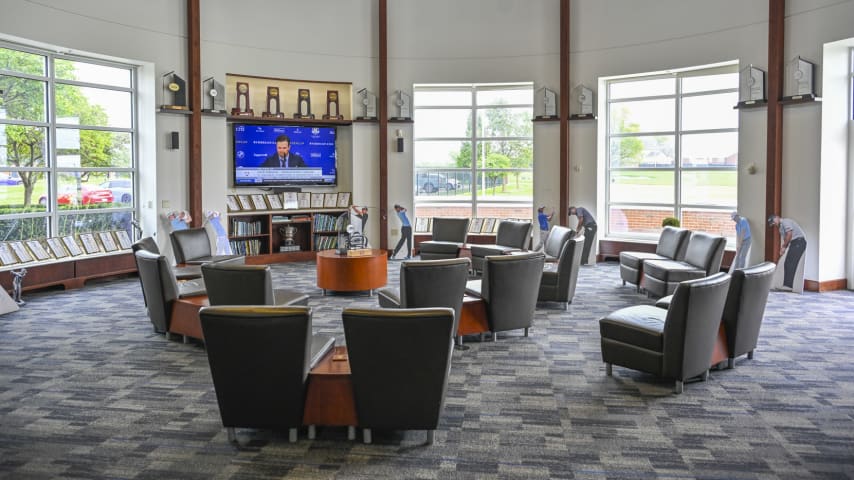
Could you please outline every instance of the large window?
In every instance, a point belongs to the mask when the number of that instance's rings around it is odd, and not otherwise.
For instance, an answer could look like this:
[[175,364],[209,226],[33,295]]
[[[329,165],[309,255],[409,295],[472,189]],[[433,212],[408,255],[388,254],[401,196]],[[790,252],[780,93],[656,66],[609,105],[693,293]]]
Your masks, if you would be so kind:
[[415,217],[436,217],[531,218],[533,191],[533,142],[531,121],[533,114],[533,85],[524,84],[416,85],[414,91],[414,163],[413,190],[415,194]]
[[729,213],[737,207],[738,113],[732,108],[738,103],[738,80],[737,65],[728,66],[709,69],[684,71],[674,74],[616,79],[607,82],[607,195],[608,234],[614,236],[639,237],[658,237],[664,217],[679,218],[683,227],[732,237],[734,232]]
[[0,241],[33,239],[95,231],[125,230],[132,234],[131,224],[136,204],[135,113],[135,71],[133,66],[106,63],[91,59],[51,53],[0,42]]

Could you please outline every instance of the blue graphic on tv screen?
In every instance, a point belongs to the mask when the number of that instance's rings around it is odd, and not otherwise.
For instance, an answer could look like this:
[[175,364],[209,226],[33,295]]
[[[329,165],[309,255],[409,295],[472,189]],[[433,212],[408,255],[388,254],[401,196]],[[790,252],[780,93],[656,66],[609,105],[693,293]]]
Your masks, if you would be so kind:
[[[234,186],[328,185],[336,185],[337,179],[336,128],[327,126],[289,126],[275,125],[233,124],[234,158]],[[289,160],[287,166],[281,162],[277,153],[277,139],[289,138]]]

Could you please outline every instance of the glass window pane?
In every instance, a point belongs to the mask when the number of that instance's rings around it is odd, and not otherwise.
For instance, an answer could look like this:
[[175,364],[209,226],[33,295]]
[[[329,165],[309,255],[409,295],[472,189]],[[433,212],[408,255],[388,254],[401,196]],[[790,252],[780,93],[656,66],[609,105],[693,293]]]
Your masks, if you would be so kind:
[[86,172],[75,171],[57,173],[57,203],[62,207],[74,208],[111,207],[114,200],[112,190],[100,186],[106,180],[104,172]]
[[722,74],[686,77],[682,79],[682,93],[691,93],[705,91],[720,90],[734,88],[738,88],[738,73],[728,73]]
[[414,118],[414,137],[417,138],[455,137],[460,138],[468,138],[471,133],[471,109],[443,109],[439,110],[425,109],[415,109]]
[[611,203],[636,203],[673,204],[675,192],[674,187],[675,174],[673,170],[647,170],[627,171],[610,171],[610,180],[609,189]]
[[104,89],[57,84],[55,89],[56,95],[57,123],[68,124],[124,128],[131,128],[131,93]]
[[62,128],[57,128],[57,149],[58,165],[65,167],[132,167],[132,153],[131,134],[123,132],[112,132],[97,130],[85,130]]
[[673,168],[675,153],[675,137],[669,134],[668,136],[618,137],[610,139],[610,164],[612,168]]
[[47,134],[47,129],[43,127],[36,127],[17,125],[0,124],[0,167],[46,167],[47,146],[46,142]]
[[[625,102],[615,102],[610,104],[609,128],[611,133],[636,133],[673,131],[675,127],[675,99],[650,100]],[[728,107],[731,108],[733,104]]]
[[506,140],[502,141],[478,142],[477,161],[478,168],[498,168],[529,169],[533,168],[533,142],[530,140]]
[[[37,202],[47,192],[47,185],[45,172],[21,171],[1,171],[0,176],[0,214],[11,213],[19,213],[42,212],[46,209],[43,203]],[[27,196],[26,185],[32,185],[32,190]]]
[[731,212],[729,211],[702,209],[693,209],[683,208],[682,213],[681,227],[692,230],[707,232],[716,235],[720,235],[726,237],[730,242],[735,242],[735,224],[731,219]]
[[114,204],[130,204],[133,202],[134,190],[134,185],[132,173],[128,172],[116,173],[108,174],[108,178],[98,185],[99,189],[110,191],[112,194]]
[[436,167],[449,168],[470,167],[472,155],[471,141],[416,141],[414,149],[414,165],[417,167]]
[[451,90],[447,91],[439,90],[417,90],[414,92],[413,105],[417,107],[420,106],[472,106],[472,90]]
[[611,206],[609,209],[609,232],[625,234],[631,233],[638,234],[650,234],[650,237],[659,235],[662,229],[661,225],[663,218],[675,216],[672,207],[665,208],[621,206]]
[[531,137],[533,130],[531,119],[533,116],[533,109],[529,107],[523,107],[521,108],[496,108],[478,109],[477,125],[479,137]]
[[489,169],[483,169],[477,173],[476,177],[478,193],[478,199],[485,200],[524,202],[530,206],[533,189],[533,176],[531,170]]
[[441,168],[415,168],[414,177],[413,190],[417,197],[439,197],[443,199],[471,199],[471,172],[467,169]]
[[46,56],[14,50],[4,48],[0,48],[0,69],[34,75],[46,76]]
[[54,64],[55,68],[55,76],[57,79],[70,80],[75,80],[90,83],[94,83],[127,88],[131,88],[131,70],[124,68],[120,68],[94,64],[86,62],[63,59],[56,59]]
[[681,189],[682,195],[681,203],[695,205],[704,205],[727,206],[735,208],[737,204],[737,171],[732,169],[717,171],[693,171],[687,170],[682,172],[681,177],[682,185]]
[[0,75],[0,112],[5,112],[5,119],[34,121],[41,122],[46,121],[46,82],[15,77]]
[[724,167],[737,168],[738,162],[738,132],[729,132],[727,133],[693,134],[687,134],[682,136],[681,164],[683,168],[692,168]]
[[505,105],[509,104],[526,105],[533,105],[533,96],[532,87],[525,87],[525,88],[485,90],[478,90],[476,94],[477,104],[482,106],[489,105]]
[[676,78],[662,78],[660,79],[617,82],[610,84],[610,98],[612,99],[668,95],[674,95],[676,92]]
[[36,217],[34,218],[12,218],[0,219],[0,237],[5,241],[26,240],[36,238],[42,238],[47,236],[48,228],[48,217]]
[[118,212],[77,212],[65,214],[61,214],[58,218],[59,228],[57,236],[103,231],[125,230],[133,238],[131,230],[132,228],[131,223],[132,215],[131,211],[120,211]]
[[738,128],[738,111],[732,108],[738,101],[738,92],[686,97],[682,98],[682,130],[700,130],[734,128]]

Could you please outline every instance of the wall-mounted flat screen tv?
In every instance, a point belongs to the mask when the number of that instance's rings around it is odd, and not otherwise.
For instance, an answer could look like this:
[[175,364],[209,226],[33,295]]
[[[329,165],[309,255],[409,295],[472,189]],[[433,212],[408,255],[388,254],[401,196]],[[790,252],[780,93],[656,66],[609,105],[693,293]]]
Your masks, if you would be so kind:
[[328,126],[303,126],[233,123],[233,143],[234,187],[300,186],[315,185],[337,185],[337,175],[336,128]]

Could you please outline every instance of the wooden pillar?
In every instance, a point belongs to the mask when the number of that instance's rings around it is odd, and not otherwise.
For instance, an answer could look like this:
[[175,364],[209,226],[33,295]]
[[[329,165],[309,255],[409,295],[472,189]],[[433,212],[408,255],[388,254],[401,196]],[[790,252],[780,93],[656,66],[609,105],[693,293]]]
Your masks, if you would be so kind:
[[570,0],[561,0],[560,5],[560,85],[559,89],[560,135],[560,146],[559,169],[560,180],[559,195],[559,225],[568,226],[568,215],[570,162],[569,149],[569,122],[570,96],[571,88],[569,84],[570,80],[569,54],[570,50]]
[[388,100],[387,69],[387,0],[378,0],[379,56],[378,120],[379,136],[379,178],[380,200],[379,204],[380,234],[380,249],[388,251],[388,137],[388,125],[387,104]]
[[196,228],[203,224],[202,192],[201,129],[201,97],[200,48],[200,0],[187,0],[188,44],[188,74],[187,91],[190,112],[188,139],[188,168],[189,212],[193,219],[192,224]]
[[[767,134],[766,163],[766,203],[764,223],[767,217],[772,214],[782,215],[782,158],[783,122],[781,98],[784,74],[785,4],[785,0],[769,0],[768,75]],[[776,261],[780,252],[780,240],[776,230],[768,229],[765,236],[765,260]]]

